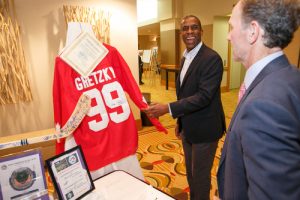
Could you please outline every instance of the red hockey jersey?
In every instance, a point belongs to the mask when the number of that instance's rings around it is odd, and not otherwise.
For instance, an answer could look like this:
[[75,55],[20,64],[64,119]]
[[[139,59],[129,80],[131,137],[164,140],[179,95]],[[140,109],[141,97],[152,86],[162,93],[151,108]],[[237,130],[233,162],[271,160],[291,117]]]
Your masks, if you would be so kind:
[[[129,95],[133,102],[141,109],[146,108],[148,104],[143,101],[143,97],[137,84],[132,75],[128,66],[120,54],[114,47],[104,44],[109,52],[89,76],[85,78],[81,76],[59,57],[56,58],[53,88],[54,118],[55,124],[59,123],[61,127],[66,123],[73,111],[81,94],[85,92],[91,99],[91,108],[86,116],[78,127],[73,133],[76,143],[81,145],[90,170],[96,170],[104,166],[127,156],[135,153],[137,149],[138,136],[134,118],[125,95],[125,91]],[[56,153],[60,153],[64,151],[65,138],[56,143]],[[159,131],[167,132],[156,119],[150,119]]]

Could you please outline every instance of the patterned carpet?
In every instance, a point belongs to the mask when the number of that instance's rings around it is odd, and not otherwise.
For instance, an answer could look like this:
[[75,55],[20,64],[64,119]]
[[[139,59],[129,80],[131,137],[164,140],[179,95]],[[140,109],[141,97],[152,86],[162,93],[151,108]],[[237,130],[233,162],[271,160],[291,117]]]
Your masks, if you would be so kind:
[[167,135],[163,133],[155,132],[141,132],[139,138],[139,146],[137,154],[145,177],[147,182],[165,192],[169,194],[177,199],[187,199],[188,185],[187,185],[185,168],[183,150],[181,145],[181,141],[176,138],[174,134],[174,127],[167,128],[169,132]]
[[[188,200],[189,187],[187,183],[183,151],[181,141],[176,138],[174,134],[175,125],[176,121],[168,114],[167,114],[159,118],[160,122],[168,129],[168,134],[157,132],[153,126],[144,126],[140,132],[139,130],[139,145],[137,153],[145,178],[147,182],[170,195],[179,200]],[[170,87],[169,90],[165,90],[165,87],[160,84],[160,81],[157,77],[156,81],[149,81],[147,77],[143,81],[146,83],[140,87],[143,93],[147,93],[150,102],[168,103],[176,100],[175,89]],[[227,124],[228,125],[236,106],[237,94],[237,89],[230,92],[222,93],[222,98]],[[216,173],[224,140],[224,136],[219,143],[212,170],[211,191],[211,198],[212,200],[217,193],[217,188]]]

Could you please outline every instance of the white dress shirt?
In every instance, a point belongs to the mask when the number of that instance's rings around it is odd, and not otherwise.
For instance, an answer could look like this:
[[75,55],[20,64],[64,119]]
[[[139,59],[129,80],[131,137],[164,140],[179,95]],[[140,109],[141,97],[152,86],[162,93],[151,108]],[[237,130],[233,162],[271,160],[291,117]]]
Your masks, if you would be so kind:
[[282,51],[278,51],[263,58],[258,61],[251,66],[250,66],[246,72],[244,80],[246,90],[247,89],[248,89],[251,84],[258,75],[265,67],[266,65],[276,58],[282,55],[283,55],[283,53]]
[[189,50],[188,52],[186,48],[183,54],[183,57],[185,57],[185,59],[180,75],[180,85],[182,84],[184,77],[191,63],[196,55],[200,49],[202,45],[202,42],[199,43],[199,44],[190,51]]

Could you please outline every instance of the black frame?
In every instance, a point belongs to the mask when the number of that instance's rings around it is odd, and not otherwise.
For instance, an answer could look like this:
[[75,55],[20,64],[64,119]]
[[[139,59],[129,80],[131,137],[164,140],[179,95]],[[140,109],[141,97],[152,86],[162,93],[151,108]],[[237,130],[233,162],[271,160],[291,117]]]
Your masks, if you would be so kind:
[[80,145],[77,146],[72,148],[66,151],[47,160],[46,159],[46,164],[51,178],[55,188],[57,194],[60,200],[61,199],[65,199],[64,195],[63,197],[63,193],[61,190],[61,186],[60,188],[59,184],[55,178],[54,173],[51,167],[54,160],[68,154],[72,154],[72,153],[77,151],[80,158],[78,158],[78,159],[81,164],[82,168],[84,168],[86,171],[88,175],[91,187],[91,188],[79,197],[76,199],[80,199],[82,198],[91,192],[95,189],[94,183],[91,177],[91,175],[87,166],[87,163],[84,156],[82,149]]

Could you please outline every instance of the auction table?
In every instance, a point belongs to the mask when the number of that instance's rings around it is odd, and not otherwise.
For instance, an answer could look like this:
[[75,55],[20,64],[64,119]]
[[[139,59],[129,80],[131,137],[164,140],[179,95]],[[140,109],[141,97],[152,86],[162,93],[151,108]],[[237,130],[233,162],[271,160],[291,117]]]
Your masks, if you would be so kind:
[[94,181],[95,189],[89,194],[82,199],[87,200],[100,200],[98,199],[105,200],[142,200],[174,200],[174,198],[144,182],[127,173],[123,171],[115,171],[98,179]]

